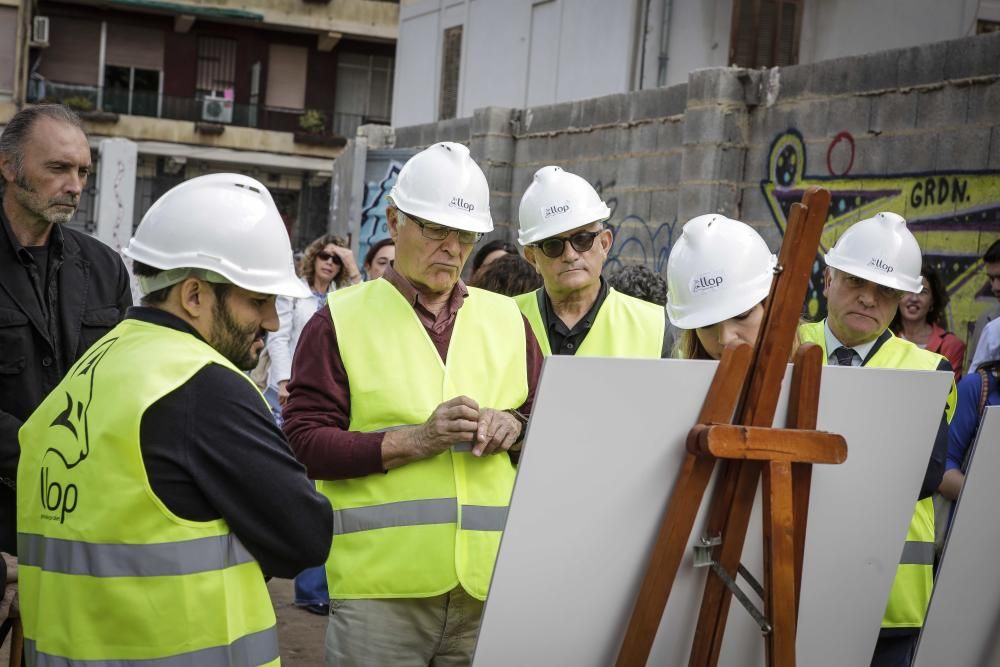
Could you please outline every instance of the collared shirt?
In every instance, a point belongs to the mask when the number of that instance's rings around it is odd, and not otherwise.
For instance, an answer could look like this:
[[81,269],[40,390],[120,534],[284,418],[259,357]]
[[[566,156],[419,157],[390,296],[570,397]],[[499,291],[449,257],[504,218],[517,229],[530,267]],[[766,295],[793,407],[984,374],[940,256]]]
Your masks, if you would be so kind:
[[[824,327],[826,348],[828,355],[827,363],[831,365],[838,365],[836,354],[836,350],[842,347],[847,347],[835,336],[830,328],[828,319],[824,321]],[[861,367],[875,345],[881,337],[881,335],[872,340],[852,347],[855,353],[852,362],[852,366],[857,367]]]
[[[351,409],[349,378],[339,349],[336,330],[328,307],[318,311],[304,327],[293,359],[291,377],[288,387],[290,397],[283,409],[283,429],[298,459],[306,466],[309,476],[314,479],[335,480],[362,477],[383,471],[381,444],[386,433],[363,433],[349,430]],[[436,316],[422,303],[416,288],[390,265],[381,278],[393,285],[410,303],[441,358],[445,363],[458,311],[468,295],[468,290],[461,281],[456,284],[443,308]],[[525,415],[530,414],[543,360],[540,348],[528,322],[522,318],[525,329],[528,397],[518,411]]]
[[59,376],[63,376],[69,365],[68,359],[63,358],[57,315],[57,309],[59,296],[57,274],[64,260],[64,240],[62,228],[57,224],[52,225],[47,246],[41,246],[46,248],[47,256],[42,262],[36,255],[42,251],[22,246],[14,234],[11,224],[0,206],[0,220],[14,253],[29,279],[45,322],[48,336],[53,348]]
[[[610,286],[602,276],[600,288],[595,302],[585,315],[571,328],[567,327],[555,312],[551,299],[543,287],[540,291],[540,311],[552,354],[557,355],[575,355],[593,326],[601,307],[607,298]],[[665,327],[663,344],[661,350],[661,358],[670,358],[674,340],[672,328],[664,310]]]

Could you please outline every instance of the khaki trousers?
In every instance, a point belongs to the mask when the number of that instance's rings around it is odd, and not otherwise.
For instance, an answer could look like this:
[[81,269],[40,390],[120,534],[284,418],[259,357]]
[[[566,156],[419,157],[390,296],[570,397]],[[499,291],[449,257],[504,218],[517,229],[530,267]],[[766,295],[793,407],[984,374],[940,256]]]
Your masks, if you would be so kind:
[[483,603],[467,594],[459,585],[449,593],[429,598],[332,600],[325,645],[325,667],[457,667],[470,665],[480,625]]

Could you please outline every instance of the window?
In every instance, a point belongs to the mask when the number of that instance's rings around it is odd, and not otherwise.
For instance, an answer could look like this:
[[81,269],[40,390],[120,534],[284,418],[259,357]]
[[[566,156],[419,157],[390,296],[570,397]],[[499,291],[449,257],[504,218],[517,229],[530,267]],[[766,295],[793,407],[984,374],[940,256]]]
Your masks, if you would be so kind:
[[984,34],[996,32],[1000,32],[1000,21],[980,20],[977,21],[976,32],[978,34]]
[[237,40],[222,38],[203,38],[198,39],[196,89],[199,97],[206,95],[223,95],[228,91],[234,91],[235,87],[236,57]]
[[105,110],[123,114],[159,117],[160,72],[156,70],[112,65],[106,65],[104,75],[104,85],[103,106]]
[[338,54],[336,83],[334,130],[336,134],[349,137],[354,135],[358,126],[363,123],[388,123],[391,112],[394,62],[393,57],[346,52]]
[[734,0],[730,41],[730,65],[751,68],[795,65],[798,61],[798,52],[803,0]]
[[441,87],[439,102],[439,119],[442,120],[455,118],[457,113],[458,92],[460,68],[462,36],[463,29],[461,25],[444,30],[442,53]]

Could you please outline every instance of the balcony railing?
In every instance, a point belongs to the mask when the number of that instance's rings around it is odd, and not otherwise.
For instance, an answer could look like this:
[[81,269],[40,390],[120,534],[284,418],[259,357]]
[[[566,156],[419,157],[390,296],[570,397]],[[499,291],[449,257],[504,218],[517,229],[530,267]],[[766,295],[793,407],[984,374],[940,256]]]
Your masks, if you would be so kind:
[[[353,137],[361,124],[389,124],[389,119],[323,109],[296,109],[266,106],[262,104],[227,103],[225,109],[202,96],[180,97],[127,89],[79,85],[32,78],[28,87],[28,103],[53,102],[64,104],[78,111],[102,111],[128,115],[196,122],[208,122],[278,131],[347,137]],[[311,110],[310,119],[314,124],[309,128],[303,127],[300,121]]]

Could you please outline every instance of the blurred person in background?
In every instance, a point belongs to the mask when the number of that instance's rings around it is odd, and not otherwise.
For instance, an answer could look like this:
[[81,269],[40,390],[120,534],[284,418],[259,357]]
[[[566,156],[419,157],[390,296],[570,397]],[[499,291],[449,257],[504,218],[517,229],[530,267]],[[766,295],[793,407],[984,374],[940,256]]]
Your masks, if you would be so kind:
[[964,343],[953,333],[945,329],[946,323],[945,307],[948,303],[949,298],[938,273],[926,260],[921,267],[922,290],[918,293],[904,293],[899,303],[899,307],[890,327],[895,334],[929,351],[937,353],[947,358],[955,372],[956,381],[960,378],[966,347]]
[[611,287],[624,294],[665,307],[667,300],[667,287],[666,282],[660,275],[643,265],[632,265],[621,268],[607,279]]
[[365,257],[363,268],[367,280],[373,280],[382,276],[386,269],[395,258],[395,243],[392,238],[385,238],[371,245]]
[[512,297],[528,292],[534,291],[542,286],[543,282],[541,277],[530,263],[518,254],[505,254],[498,259],[485,266],[470,283],[471,286]]
[[474,284],[480,274],[495,261],[507,255],[520,255],[515,245],[509,242],[499,239],[494,239],[482,245],[472,258],[472,270],[470,284]]

